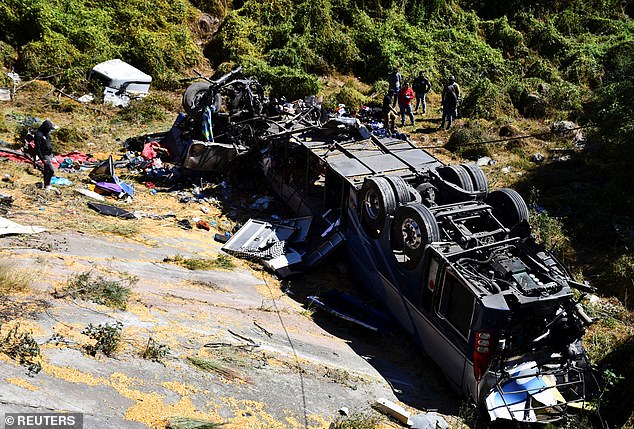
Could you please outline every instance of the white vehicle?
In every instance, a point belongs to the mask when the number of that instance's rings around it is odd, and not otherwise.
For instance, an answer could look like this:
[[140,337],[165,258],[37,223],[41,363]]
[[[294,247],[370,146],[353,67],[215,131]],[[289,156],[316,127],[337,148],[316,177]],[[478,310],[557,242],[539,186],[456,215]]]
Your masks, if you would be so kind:
[[101,82],[104,86],[103,99],[104,103],[108,103],[118,106],[126,107],[129,103],[130,99],[146,96],[149,92],[152,77],[131,65],[119,59],[113,59],[101,63],[93,67],[89,75],[89,79],[95,79]]

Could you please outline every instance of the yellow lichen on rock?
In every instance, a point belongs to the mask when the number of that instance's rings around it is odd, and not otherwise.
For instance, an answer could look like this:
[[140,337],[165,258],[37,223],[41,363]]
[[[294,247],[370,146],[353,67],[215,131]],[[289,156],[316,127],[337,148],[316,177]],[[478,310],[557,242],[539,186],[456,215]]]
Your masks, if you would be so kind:
[[108,384],[108,380],[88,373],[83,372],[74,368],[57,366],[44,361],[42,364],[42,370],[46,373],[54,377],[73,383],[80,383],[93,386]]
[[39,387],[32,384],[25,380],[20,378],[11,377],[5,379],[8,383],[24,388],[31,391],[35,391],[39,390]]
[[167,382],[162,383],[163,387],[172,391],[173,391],[181,396],[186,396],[197,393],[201,390],[193,386],[185,384],[175,381]]

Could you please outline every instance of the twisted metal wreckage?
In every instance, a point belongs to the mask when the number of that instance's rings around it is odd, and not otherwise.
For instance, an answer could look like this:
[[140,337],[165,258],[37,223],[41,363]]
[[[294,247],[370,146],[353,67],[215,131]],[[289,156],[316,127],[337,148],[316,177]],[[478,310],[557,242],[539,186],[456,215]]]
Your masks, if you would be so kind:
[[566,419],[577,412],[598,408],[596,399],[600,388],[581,341],[586,326],[591,322],[572,292],[590,293],[594,288],[574,281],[569,271],[556,257],[534,241],[528,221],[530,215],[523,197],[511,189],[489,190],[487,180],[480,168],[472,164],[446,165],[405,139],[375,136],[355,118],[327,116],[315,102],[297,102],[291,110],[265,96],[262,87],[237,69],[217,80],[194,82],[184,93],[183,102],[186,113],[180,115],[169,133],[147,137],[161,140],[176,162],[191,170],[224,172],[248,153],[255,154],[271,189],[300,217],[276,224],[251,220],[222,247],[226,252],[262,261],[282,275],[309,268],[339,245],[345,248],[352,273],[385,305],[402,327],[440,367],[453,388],[487,411],[490,421],[542,423]]

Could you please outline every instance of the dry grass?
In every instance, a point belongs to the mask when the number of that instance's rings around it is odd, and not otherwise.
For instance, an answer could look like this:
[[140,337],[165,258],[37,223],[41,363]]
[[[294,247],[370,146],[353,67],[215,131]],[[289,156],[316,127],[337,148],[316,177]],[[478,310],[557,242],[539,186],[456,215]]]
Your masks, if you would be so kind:
[[173,417],[168,420],[167,427],[166,429],[215,429],[219,428],[225,424],[223,423],[217,423],[209,421],[184,417]]
[[164,262],[172,263],[191,270],[233,270],[236,266],[231,257],[220,253],[215,259],[187,258],[180,255],[176,255],[172,258],[165,258]]
[[238,380],[242,380],[242,376],[235,370],[216,360],[212,359],[207,359],[196,356],[192,356],[187,358],[192,364],[201,369],[210,372],[216,373],[228,380],[233,381]]
[[23,291],[29,288],[35,278],[35,273],[23,269],[12,267],[6,262],[0,262],[0,293],[5,294],[16,292]]

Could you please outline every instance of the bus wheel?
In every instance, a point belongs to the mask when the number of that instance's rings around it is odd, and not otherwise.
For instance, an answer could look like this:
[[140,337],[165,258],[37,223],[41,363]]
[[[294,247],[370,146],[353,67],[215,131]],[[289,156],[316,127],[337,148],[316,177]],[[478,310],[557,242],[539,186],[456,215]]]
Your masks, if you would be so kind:
[[406,258],[403,263],[405,269],[414,269],[418,264],[422,257],[426,246],[432,242],[440,241],[440,233],[437,221],[432,213],[426,206],[417,203],[399,207],[396,212],[392,227],[392,247],[396,250],[402,250]]
[[403,205],[411,202],[414,198],[405,180],[399,176],[387,176],[385,177],[390,184],[394,192],[397,199],[397,205]]
[[188,86],[184,93],[182,102],[184,110],[189,116],[199,118],[201,117],[205,108],[205,100],[210,89],[210,84],[206,82],[195,82]]
[[462,164],[459,166],[466,170],[472,181],[472,184],[475,191],[483,193],[483,198],[486,198],[488,194],[488,184],[487,179],[484,173],[481,168],[474,164]]
[[381,233],[388,215],[393,213],[396,208],[397,204],[396,196],[389,181],[384,177],[373,177],[365,180],[360,193],[360,198],[361,204],[360,208],[361,222],[367,234],[372,238],[378,238]]
[[514,190],[506,188],[504,188],[491,192],[485,202],[492,207],[494,216],[498,219],[503,226],[511,230],[511,236],[526,238],[530,235],[530,228],[528,224],[529,218],[529,212],[526,203],[519,193]]

